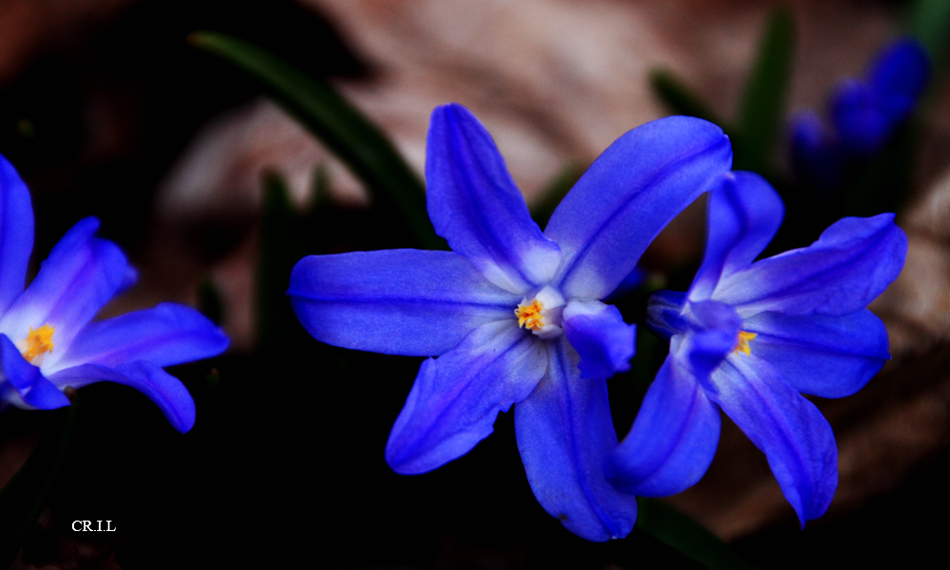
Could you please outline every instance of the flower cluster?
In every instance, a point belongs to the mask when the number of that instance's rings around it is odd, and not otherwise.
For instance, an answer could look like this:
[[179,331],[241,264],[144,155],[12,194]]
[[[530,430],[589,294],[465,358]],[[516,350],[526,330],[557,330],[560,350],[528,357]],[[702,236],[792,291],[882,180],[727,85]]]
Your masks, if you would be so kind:
[[731,146],[719,127],[694,118],[675,117],[649,123],[621,137],[601,155],[557,208],[544,232],[534,223],[489,134],[473,115],[459,105],[447,105],[434,111],[427,142],[427,208],[437,233],[448,240],[453,252],[398,250],[306,257],[293,270],[288,293],[300,321],[316,339],[338,346],[394,354],[438,357],[425,360],[387,442],[385,459],[399,473],[423,473],[463,455],[492,432],[496,415],[514,405],[517,443],[531,487],[542,506],[574,533],[594,541],[627,535],[637,516],[634,497],[618,493],[607,482],[602,471],[617,442],[608,407],[606,378],[625,368],[634,351],[634,329],[623,322],[618,309],[600,302],[629,275],[648,244],[677,213],[705,190],[716,176],[731,166]]
[[29,409],[54,409],[70,404],[63,391],[67,386],[75,388],[105,380],[132,386],[150,398],[158,406],[175,429],[185,433],[195,422],[195,404],[184,385],[162,368],[216,355],[226,350],[229,341],[222,331],[194,309],[170,303],[91,323],[97,312],[114,296],[134,283],[136,275],[119,248],[112,242],[95,237],[99,222],[94,218],[83,219],[66,233],[41,265],[37,276],[24,291],[24,287],[33,241],[33,215],[29,191],[9,162],[0,157],[0,370],[0,398],[2,403]]
[[930,63],[926,50],[916,39],[902,38],[887,46],[872,63],[864,80],[848,79],[841,81],[832,95],[829,106],[830,126],[826,126],[814,112],[806,111],[798,114],[792,119],[790,146],[792,164],[799,181],[826,190],[832,190],[839,186],[846,171],[852,163],[870,158],[880,152],[895,131],[911,114],[929,79]]
[[[888,359],[886,330],[865,307],[898,274],[907,244],[890,216],[841,220],[811,247],[753,263],[777,230],[784,209],[774,190],[755,174],[731,173],[731,145],[720,129],[700,119],[670,116],[629,131],[608,148],[565,197],[543,231],[534,223],[488,132],[464,107],[452,104],[434,110],[427,143],[427,206],[431,222],[453,251],[391,250],[305,257],[293,269],[288,293],[299,320],[316,339],[339,347],[426,357],[386,444],[386,460],[396,472],[411,474],[428,472],[466,453],[491,433],[497,414],[514,406],[517,443],[531,488],[543,508],[578,536],[599,541],[628,535],[636,519],[635,495],[673,494],[695,483],[707,469],[718,442],[720,406],[765,452],[786,495],[804,519],[822,514],[836,485],[836,450],[830,428],[816,408],[797,391],[834,397],[857,391]],[[648,326],[671,341],[670,355],[651,388],[630,434],[620,445],[610,417],[606,379],[628,368],[634,353],[635,326],[625,324],[618,309],[602,302],[627,278],[651,241],[677,213],[706,191],[711,191],[707,255],[689,293],[656,293],[650,305]]]

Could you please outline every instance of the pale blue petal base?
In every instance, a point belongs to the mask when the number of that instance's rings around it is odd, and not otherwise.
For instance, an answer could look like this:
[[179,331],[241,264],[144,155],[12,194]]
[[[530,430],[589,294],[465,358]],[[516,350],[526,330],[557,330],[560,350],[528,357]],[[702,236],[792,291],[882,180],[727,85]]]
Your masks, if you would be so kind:
[[463,257],[452,252],[407,250],[380,251],[304,257],[292,270],[288,294],[298,319],[313,337],[328,344],[352,349],[413,356],[437,356],[454,348],[475,328],[485,323],[514,318],[514,312],[522,298],[490,283]]
[[435,108],[432,116],[426,144],[426,192],[428,213],[437,234],[445,238],[452,250],[466,258],[491,282],[508,291],[521,294],[550,280],[558,266],[561,256],[558,244],[545,237],[530,215],[524,199],[512,180],[503,160],[489,133],[468,110],[456,103]]
[[60,360],[56,361],[56,368],[61,369],[85,363],[96,364],[112,367],[137,360],[148,361],[161,367],[175,365],[211,357],[224,352],[230,342],[224,332],[195,309],[171,303],[163,303],[153,308],[133,312],[109,319],[92,323],[84,328],[74,340]]
[[404,474],[416,474],[429,471],[463,455],[491,433],[498,413],[507,411],[511,405],[521,401],[531,393],[544,373],[547,365],[547,345],[537,337],[519,328],[515,320],[485,324],[474,330],[453,350],[435,359],[427,359],[422,365],[405,404],[394,425],[386,446],[386,460],[394,471]]
[[70,405],[69,399],[52,383],[41,374],[39,368],[26,361],[11,340],[5,335],[0,335],[0,366],[2,370],[4,381],[0,383],[0,391],[6,400],[18,406],[36,409],[54,409]]
[[120,249],[114,243],[93,236],[100,223],[94,218],[85,218],[69,230],[41,264],[37,276],[29,286],[16,300],[0,321],[0,330],[15,340],[25,339],[30,327],[37,328],[49,323],[55,329],[53,343],[66,348],[75,336],[114,295],[134,281],[134,273]]
[[888,334],[883,322],[867,308],[851,315],[840,317],[832,317],[820,315],[792,316],[769,312],[759,314],[746,320],[744,324],[746,330],[758,335],[748,343],[756,356],[768,362],[777,370],[781,371],[782,379],[799,392],[827,398],[838,398],[852,395],[865,386],[890,357]]

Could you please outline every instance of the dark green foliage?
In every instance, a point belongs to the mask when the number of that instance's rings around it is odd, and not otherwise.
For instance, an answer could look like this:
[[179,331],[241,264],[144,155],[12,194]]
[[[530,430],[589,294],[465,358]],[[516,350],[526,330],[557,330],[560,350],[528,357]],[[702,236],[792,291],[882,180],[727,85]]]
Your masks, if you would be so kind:
[[755,570],[753,566],[734,553],[727,544],[711,533],[691,518],[665,503],[655,499],[642,499],[638,499],[638,517],[636,528],[649,534],[666,544],[673,547],[686,556],[701,563],[711,570]]
[[225,59],[259,80],[268,94],[298,120],[339,157],[366,186],[377,205],[385,209],[390,205],[394,206],[411,229],[418,243],[428,249],[445,249],[444,242],[434,235],[426,213],[423,184],[401,156],[384,133],[326,83],[310,76],[264,49],[239,39],[212,32],[195,32],[189,36],[189,42],[194,46]]
[[794,20],[790,9],[780,8],[772,14],[759,47],[755,63],[745,88],[740,108],[737,130],[740,136],[733,139],[735,169],[754,171],[768,177],[775,143],[784,132],[784,118],[787,92],[790,81],[795,37]]
[[26,536],[36,523],[52,493],[67,455],[76,419],[78,408],[75,402],[75,393],[68,389],[67,394],[74,403],[67,408],[48,412],[48,422],[39,443],[27,461],[14,477],[0,492],[0,568],[7,568],[14,560]]

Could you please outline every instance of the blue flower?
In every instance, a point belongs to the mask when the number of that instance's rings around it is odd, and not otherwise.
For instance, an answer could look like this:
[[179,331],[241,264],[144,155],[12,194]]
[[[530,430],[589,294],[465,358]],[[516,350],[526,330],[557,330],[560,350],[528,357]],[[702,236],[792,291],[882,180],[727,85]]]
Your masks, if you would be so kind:
[[634,350],[634,328],[625,324],[616,308],[600,302],[629,275],[648,244],[673,216],[699,195],[731,162],[731,146],[719,127],[697,119],[676,117],[655,121],[625,134],[600,156],[561,203],[543,233],[531,219],[526,206],[488,132],[467,109],[453,103],[434,110],[428,136],[426,169],[428,214],[438,234],[446,239],[453,251],[394,250],[305,257],[293,270],[288,293],[300,322],[317,339],[336,346],[392,354],[439,357],[424,361],[386,445],[386,460],[397,473],[423,474],[463,455],[492,432],[496,415],[514,405],[517,443],[532,490],[542,506],[578,536],[600,541],[629,534],[636,517],[635,498],[615,492],[602,475],[606,457],[618,444],[607,401],[606,377],[626,368]]
[[802,522],[824,514],[837,487],[837,451],[831,427],[815,406],[799,392],[832,399],[853,394],[864,386],[889,357],[887,332],[881,320],[865,307],[898,276],[906,257],[907,237],[893,222],[893,213],[869,218],[845,218],[831,225],[812,246],[753,262],[775,235],[785,211],[777,193],[757,174],[737,172],[712,192],[708,204],[709,236],[704,260],[688,293],[661,291],[650,297],[647,325],[670,340],[670,353],[646,396],[631,431],[613,457],[608,476],[617,489],[644,496],[662,496],[680,492],[702,478],[715,453],[720,429],[719,406],[765,454],[778,483]]
[[170,303],[96,322],[90,322],[104,304],[135,281],[136,275],[117,245],[94,236],[100,222],[94,218],[84,219],[71,228],[52,250],[28,288],[23,289],[33,242],[33,215],[29,192],[10,163],[0,156],[0,371],[0,402],[28,409],[54,409],[70,404],[62,390],[69,386],[76,388],[104,380],[132,386],[150,398],[178,431],[186,432],[195,422],[195,404],[183,384],[161,368],[216,355],[224,351],[229,342],[225,334],[194,309]]
[[929,79],[930,63],[926,50],[916,39],[902,38],[890,44],[879,54],[870,67],[865,80],[845,79],[837,86],[830,103],[831,126],[826,126],[814,112],[799,113],[792,120],[790,145],[793,167],[800,180],[827,189],[832,189],[839,185],[850,163],[870,158],[881,151],[894,132],[911,114]]

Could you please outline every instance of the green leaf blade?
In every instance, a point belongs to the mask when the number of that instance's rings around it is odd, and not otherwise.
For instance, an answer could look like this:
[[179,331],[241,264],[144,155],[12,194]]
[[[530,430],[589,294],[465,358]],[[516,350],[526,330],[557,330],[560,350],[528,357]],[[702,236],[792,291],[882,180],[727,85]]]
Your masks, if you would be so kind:
[[943,69],[946,62],[948,43],[950,43],[950,3],[945,0],[917,0],[911,7],[908,30],[923,43],[930,55],[935,71]]
[[755,570],[755,567],[734,553],[728,545],[691,518],[669,505],[656,499],[638,498],[639,513],[636,528],[652,536],[665,544],[674,548],[684,555],[704,565],[712,570]]
[[423,246],[434,249],[445,249],[445,243],[434,234],[427,217],[423,184],[383,132],[325,82],[308,76],[295,67],[266,50],[237,38],[214,32],[200,31],[189,35],[188,40],[193,46],[222,58],[259,80],[273,99],[297,119],[345,163],[357,177],[362,180],[379,206],[393,205],[400,211],[416,238]]
[[291,309],[289,299],[285,293],[288,287],[289,276],[295,263],[305,255],[300,229],[300,218],[293,207],[286,183],[281,176],[273,172],[266,172],[263,181],[263,204],[261,216],[259,258],[257,268],[257,309],[256,328],[258,348],[265,351],[276,352],[286,348],[290,331],[295,329],[294,325],[295,317]]
[[46,412],[52,417],[39,442],[27,461],[14,477],[0,492],[0,568],[10,567],[29,532],[33,528],[50,498],[67,457],[79,406],[74,402],[68,408]]
[[672,111],[676,114],[701,118],[725,128],[721,120],[701,97],[670,71],[662,69],[655,69],[650,72],[649,79],[650,86],[659,99]]
[[792,12],[787,8],[781,8],[772,13],[765,33],[761,42],[753,70],[746,85],[739,115],[738,133],[742,136],[733,141],[735,156],[734,168],[754,171],[764,175],[770,171],[769,162],[778,137],[783,130],[783,119],[788,89],[790,84],[795,38],[795,26]]

